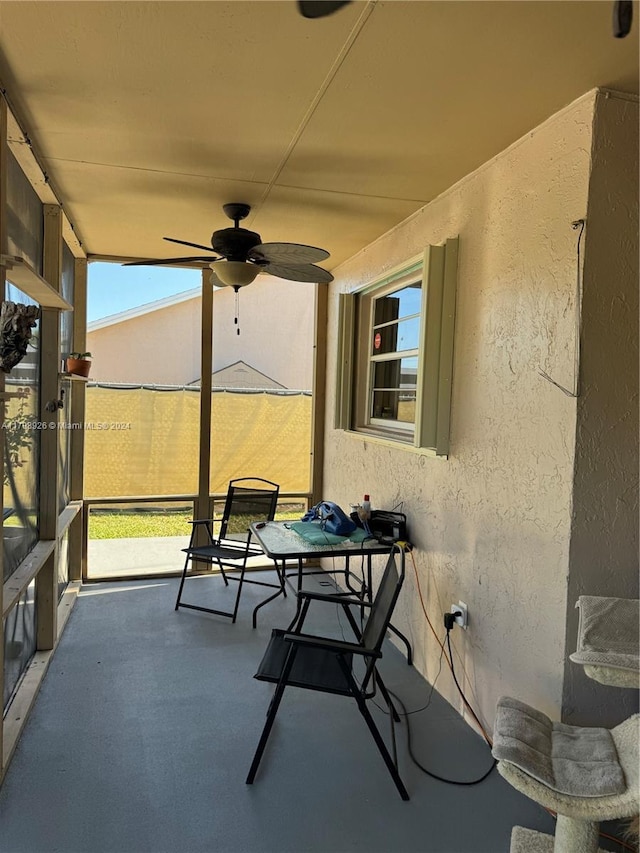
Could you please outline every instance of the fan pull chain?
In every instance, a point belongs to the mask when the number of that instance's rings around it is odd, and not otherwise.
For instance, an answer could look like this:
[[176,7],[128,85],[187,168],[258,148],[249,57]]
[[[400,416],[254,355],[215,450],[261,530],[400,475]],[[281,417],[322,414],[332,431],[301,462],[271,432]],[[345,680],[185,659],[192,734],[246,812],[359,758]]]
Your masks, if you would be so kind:
[[236,333],[239,337],[240,333],[239,322],[239,287],[234,287],[235,295],[235,310],[234,323],[237,327]]

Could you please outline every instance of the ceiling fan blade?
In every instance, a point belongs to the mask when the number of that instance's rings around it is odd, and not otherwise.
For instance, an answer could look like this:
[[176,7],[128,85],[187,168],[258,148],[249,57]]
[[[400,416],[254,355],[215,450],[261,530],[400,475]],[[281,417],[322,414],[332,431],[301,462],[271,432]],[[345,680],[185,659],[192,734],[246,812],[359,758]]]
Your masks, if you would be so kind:
[[179,263],[185,263],[196,262],[211,263],[220,259],[216,257],[209,256],[211,257],[193,256],[195,257],[188,257],[161,259],[153,259],[130,262],[124,263],[123,266],[164,265]]
[[167,241],[201,249],[211,252],[213,247],[209,246],[206,246],[174,238],[164,237],[162,238]]
[[296,243],[269,242],[254,246],[248,253],[249,258],[259,261],[264,260],[269,262],[299,265],[304,264],[313,264],[329,257],[329,252],[323,249]]
[[633,3],[629,0],[615,0],[613,12],[613,35],[617,38],[623,38],[627,36],[631,30],[633,15]]
[[310,264],[289,265],[285,264],[268,263],[261,267],[262,271],[283,279],[302,282],[323,283],[330,283],[333,279],[332,274],[320,267]]
[[327,16],[338,10],[342,7],[348,4],[352,0],[298,0],[298,7],[301,14],[307,18],[318,18]]

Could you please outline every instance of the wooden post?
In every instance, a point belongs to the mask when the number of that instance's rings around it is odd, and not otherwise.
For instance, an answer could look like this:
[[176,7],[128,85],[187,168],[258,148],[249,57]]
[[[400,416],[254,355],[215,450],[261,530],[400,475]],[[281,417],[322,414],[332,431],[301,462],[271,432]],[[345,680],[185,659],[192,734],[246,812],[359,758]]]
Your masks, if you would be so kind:
[[[195,518],[210,518],[212,514],[210,495],[211,437],[212,375],[213,321],[213,286],[210,282],[211,271],[207,267],[202,274],[201,353],[200,414],[200,429],[198,493],[194,508]],[[210,569],[209,564],[196,564],[198,569]],[[197,544],[206,544],[204,539]],[[205,531],[201,530],[204,538]]]
[[325,430],[326,392],[327,319],[328,315],[328,284],[316,284],[315,318],[314,323],[314,350],[312,400],[312,412],[310,474],[311,505],[314,505],[323,499],[323,453]]
[[[59,314],[58,309],[41,307],[40,421],[48,427],[41,430],[40,455],[40,496],[39,531],[41,540],[57,540],[58,502],[58,409],[53,406],[60,396],[59,389],[60,349]],[[57,546],[36,577],[36,602],[37,646],[39,650],[53,649],[57,639]],[[62,222],[61,207],[46,203],[43,207],[44,220],[43,277],[55,290],[60,291],[62,264]]]
[[[75,258],[74,277],[73,351],[86,352],[86,326],[87,280],[88,265],[86,259]],[[83,579],[87,574],[86,557],[86,544],[84,540],[84,515],[89,509],[84,508],[76,515],[69,528],[69,581],[77,581]],[[71,430],[70,443],[70,501],[81,501],[84,496],[84,478],[83,480],[85,435],[83,427]],[[70,391],[69,421],[74,424],[84,424],[86,408],[86,384],[81,381],[72,381]]]

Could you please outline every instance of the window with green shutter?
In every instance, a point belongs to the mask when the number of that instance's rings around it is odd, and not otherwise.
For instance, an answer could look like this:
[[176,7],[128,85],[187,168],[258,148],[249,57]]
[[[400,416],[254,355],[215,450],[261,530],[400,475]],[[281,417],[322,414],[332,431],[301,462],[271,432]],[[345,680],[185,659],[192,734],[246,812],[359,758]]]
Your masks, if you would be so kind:
[[423,255],[404,264],[357,292],[340,295],[338,368],[335,416],[335,427],[431,451],[440,456],[448,456],[457,269],[458,239],[450,239],[442,246],[428,246]]

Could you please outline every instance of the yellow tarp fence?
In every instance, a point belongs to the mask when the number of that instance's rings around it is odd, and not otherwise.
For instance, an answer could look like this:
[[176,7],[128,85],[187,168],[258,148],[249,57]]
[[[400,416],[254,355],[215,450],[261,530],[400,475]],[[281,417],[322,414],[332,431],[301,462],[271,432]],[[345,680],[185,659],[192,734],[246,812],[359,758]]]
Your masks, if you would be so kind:
[[[86,497],[105,497],[186,494],[196,493],[198,480],[200,393],[195,391],[88,387],[86,391],[84,493]],[[229,479],[245,476],[263,477],[278,483],[282,492],[304,492],[309,490],[310,472],[311,396],[282,394],[217,392],[212,394],[211,465],[211,493],[225,493]]]

